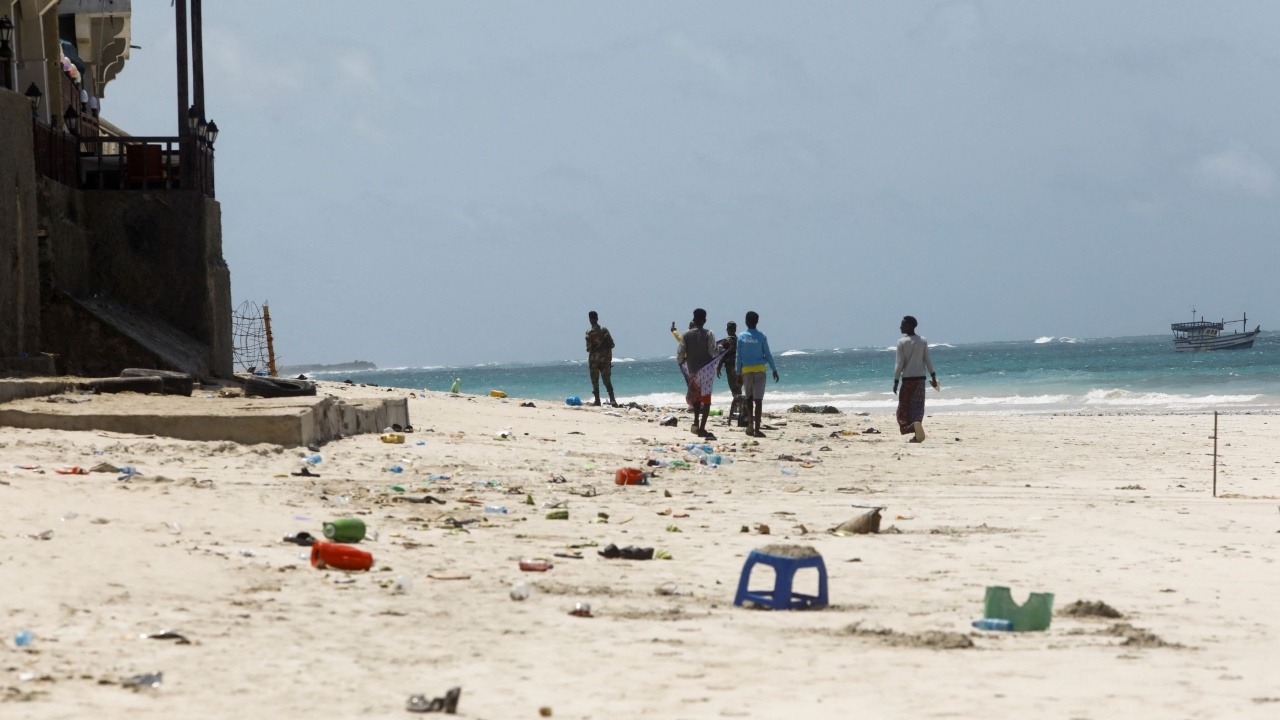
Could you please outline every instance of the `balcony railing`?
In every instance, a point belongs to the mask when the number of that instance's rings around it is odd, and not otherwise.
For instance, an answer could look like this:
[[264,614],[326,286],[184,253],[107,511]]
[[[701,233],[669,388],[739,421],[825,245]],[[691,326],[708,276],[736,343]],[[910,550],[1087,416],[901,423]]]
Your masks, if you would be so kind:
[[55,129],[39,121],[33,121],[33,142],[36,170],[40,174],[73,188],[80,186],[79,163],[79,145],[75,136]]
[[87,190],[156,190],[189,189],[197,190],[209,197],[215,197],[213,151],[196,138],[131,136],[125,137],[99,135],[95,137],[80,137],[80,188]]

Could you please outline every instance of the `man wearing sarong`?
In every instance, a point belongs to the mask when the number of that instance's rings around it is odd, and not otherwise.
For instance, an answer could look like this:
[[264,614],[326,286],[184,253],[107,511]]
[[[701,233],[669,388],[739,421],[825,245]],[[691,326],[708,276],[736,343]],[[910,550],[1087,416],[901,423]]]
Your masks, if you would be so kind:
[[[926,369],[929,375],[929,382],[936,390],[940,389],[928,352],[928,341],[914,332],[918,324],[915,317],[907,315],[902,319],[900,330],[905,336],[898,341],[896,349],[895,375],[893,389],[898,396],[897,420],[902,435],[914,433],[914,437],[908,442],[921,443],[926,438],[922,423],[925,413]],[[901,380],[901,393],[899,386]]]
[[593,389],[594,401],[593,406],[601,406],[599,382],[602,378],[612,407],[618,407],[611,380],[612,351],[615,346],[609,330],[598,323],[598,314],[594,310],[589,312],[590,327],[586,333],[585,339],[588,356],[590,377]]
[[700,436],[707,435],[705,427],[711,406],[711,397],[717,363],[722,351],[717,347],[713,332],[704,328],[706,320],[706,311],[700,307],[693,311],[693,328],[684,333],[677,351],[677,360],[684,374],[688,387],[686,399],[695,417],[690,431]]

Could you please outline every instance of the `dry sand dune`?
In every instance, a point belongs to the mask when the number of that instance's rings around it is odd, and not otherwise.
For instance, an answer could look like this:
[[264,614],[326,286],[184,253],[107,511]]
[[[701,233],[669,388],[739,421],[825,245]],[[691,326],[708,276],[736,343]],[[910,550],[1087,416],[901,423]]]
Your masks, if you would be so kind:
[[[741,432],[716,425],[717,445],[736,462],[714,469],[660,471],[651,486],[617,487],[613,471],[694,439],[685,429],[658,426],[652,413],[519,405],[520,401],[436,394],[410,401],[414,431],[403,446],[362,435],[326,445],[316,479],[290,477],[308,451],[91,433],[0,429],[0,614],[5,641],[0,679],[0,717],[404,717],[407,696],[462,686],[460,716],[492,718],[536,717],[543,706],[560,718],[707,717],[1270,718],[1280,716],[1280,625],[1275,608],[1280,483],[1275,416],[1223,417],[1219,499],[1209,496],[1212,416],[935,416],[925,445],[907,445],[888,416],[782,416],[758,447],[744,447]],[[779,541],[813,545],[829,568],[831,608],[807,612],[770,612],[733,607],[733,593],[748,550]],[[1057,615],[1047,633],[973,632],[987,585],[1055,593],[1058,610],[1077,600],[1104,601],[1123,618]],[[355,514],[376,530],[374,571],[354,574],[315,570],[282,536],[302,529],[319,535],[321,520]],[[841,537],[824,532],[857,514],[853,504],[887,504],[881,535]],[[672,560],[605,560],[595,550],[609,543],[665,548]],[[55,466],[135,465],[143,475],[121,482],[115,474],[57,475]],[[136,692],[120,686],[122,678],[162,670],[161,688]],[[398,502],[392,485],[447,500],[444,506]],[[521,573],[523,557],[551,558],[549,573]],[[139,637],[165,628],[182,632],[191,644]],[[519,580],[532,586],[530,599],[516,603],[508,593]],[[463,498],[508,507],[506,515],[487,515]],[[548,520],[549,505],[567,504],[569,520]],[[25,628],[35,635],[29,647],[15,648],[14,634]],[[595,618],[570,616],[576,602],[590,602]],[[382,391],[325,385],[325,391],[350,395]],[[554,557],[584,544],[582,560]],[[810,460],[813,468],[776,458],[784,453]]]

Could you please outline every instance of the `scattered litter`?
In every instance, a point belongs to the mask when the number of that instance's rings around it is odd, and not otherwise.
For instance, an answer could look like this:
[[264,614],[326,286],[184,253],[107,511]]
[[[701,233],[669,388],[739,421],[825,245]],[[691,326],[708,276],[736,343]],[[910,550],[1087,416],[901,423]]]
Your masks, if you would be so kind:
[[545,559],[531,559],[527,558],[521,560],[519,563],[520,570],[528,572],[545,572],[554,567],[554,565]]
[[310,562],[312,566],[321,569],[332,568],[341,570],[364,571],[372,568],[373,558],[371,554],[348,545],[317,541],[311,547]]
[[55,473],[62,475],[88,475],[89,471],[78,466],[65,466],[63,467],[55,468]]
[[513,601],[522,601],[528,599],[531,593],[530,586],[526,583],[522,581],[514,583],[509,593],[510,597]]
[[1129,485],[1122,486],[1115,488],[1121,490],[1145,490],[1145,488],[1139,484],[1131,484]]
[[457,706],[461,691],[461,687],[455,687],[448,690],[443,697],[429,698],[424,694],[411,695],[406,704],[406,710],[410,712],[422,713],[431,712],[442,712],[448,714],[456,714]]
[[16,633],[14,640],[15,646],[20,647],[29,647],[34,640],[34,635],[29,629],[24,629]]
[[568,613],[572,616],[589,618],[593,616],[591,610],[590,602],[576,602],[573,610]]
[[569,510],[554,510],[546,515],[546,519],[553,520],[569,520]]
[[163,679],[163,672],[155,672],[144,674],[136,675],[123,680],[121,686],[134,689],[146,689],[144,688],[156,689],[161,686]]
[[175,645],[187,645],[192,644],[190,640],[180,633],[171,629],[167,629],[159,632],[147,634],[141,634],[140,638],[144,639],[165,640],[176,640]]
[[654,558],[655,552],[653,548],[642,548],[634,546],[628,546],[620,549],[616,545],[611,543],[599,551],[598,554],[607,559],[649,560]]
[[34,540],[49,540],[53,538],[54,534],[54,530],[50,529],[36,534],[27,534],[22,536]]
[[459,580],[468,580],[472,577],[469,573],[429,573],[427,577],[431,579],[444,581]]
[[389,432],[381,435],[380,438],[381,442],[388,444],[404,444],[405,440],[405,434],[398,432]]

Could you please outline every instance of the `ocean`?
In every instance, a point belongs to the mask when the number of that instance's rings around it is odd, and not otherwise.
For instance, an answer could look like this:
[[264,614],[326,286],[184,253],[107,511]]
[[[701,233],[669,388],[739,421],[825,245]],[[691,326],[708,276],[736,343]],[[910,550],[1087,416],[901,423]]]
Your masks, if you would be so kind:
[[[931,344],[930,353],[942,387],[942,392],[928,391],[929,414],[949,413],[1018,414],[1089,411],[1106,412],[1251,412],[1280,410],[1280,333],[1263,333],[1252,349],[1175,354],[1170,335],[1087,339],[1048,337],[1016,341],[963,344]],[[769,382],[764,405],[769,410],[783,410],[795,404],[831,405],[845,412],[889,412],[897,405],[892,391],[893,347],[820,349],[773,349],[782,382]],[[493,389],[505,391],[509,396],[562,403],[569,395],[591,400],[591,388],[585,356],[559,362],[496,364],[456,367],[389,368],[363,372],[316,373],[308,377],[432,391],[448,390],[455,379],[460,379],[463,393],[486,394]],[[653,358],[615,358],[612,380],[620,402],[683,407],[683,380],[672,356]],[[718,380],[713,400],[716,407],[728,407],[730,396],[726,380]]]

